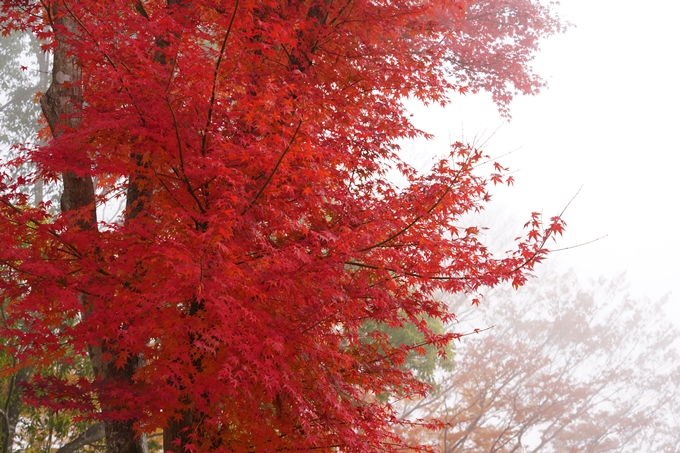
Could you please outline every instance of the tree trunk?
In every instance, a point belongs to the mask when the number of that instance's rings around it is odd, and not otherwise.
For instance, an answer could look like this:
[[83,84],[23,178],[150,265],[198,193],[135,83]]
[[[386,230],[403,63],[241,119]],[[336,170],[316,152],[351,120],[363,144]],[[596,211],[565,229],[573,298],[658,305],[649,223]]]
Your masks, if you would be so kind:
[[74,439],[57,450],[56,453],[74,453],[84,447],[100,440],[105,437],[105,428],[103,423],[99,423],[89,428]]
[[[174,419],[170,419],[163,432],[163,447],[165,452],[184,453],[188,445],[192,443],[191,437],[194,432],[194,421],[197,417],[196,410],[191,404],[191,400],[188,398],[183,402],[188,403],[189,408],[182,411],[179,418]],[[195,316],[204,306],[195,300],[190,303],[189,316]],[[200,356],[192,359],[192,363],[196,368],[200,370],[202,366]],[[189,335],[188,340],[190,344],[194,343],[196,339],[194,335]]]
[[3,453],[11,452],[13,445],[16,432],[16,428],[19,421],[21,410],[23,403],[20,390],[22,382],[26,381],[30,377],[32,370],[30,367],[24,367],[12,376],[8,392],[6,408],[7,426],[7,431],[6,436],[3,440]]
[[[70,51],[69,37],[61,35],[58,27],[54,27],[56,45],[54,54],[51,85],[41,100],[41,106],[55,140],[69,131],[78,128],[82,119],[78,114],[82,108],[83,102],[82,71],[78,60]],[[64,189],[61,198],[61,209],[64,214],[77,213],[69,227],[82,230],[97,230],[97,220],[93,181],[90,175],[78,176],[75,172],[67,171],[62,174]],[[125,421],[104,421],[107,449],[107,453],[147,453],[145,436],[137,436],[133,427],[134,420]],[[97,379],[130,381],[133,375],[136,360],[131,360],[130,365],[117,370],[112,359],[105,363],[102,356],[106,349],[106,345],[91,345],[89,349],[90,359]],[[54,25],[63,27],[72,37],[78,35],[78,25],[68,12],[62,0],[53,3],[49,12]],[[81,295],[82,301],[86,305],[85,295]],[[88,316],[85,312],[85,323]]]
[[178,420],[170,420],[168,424],[163,431],[163,448],[165,452],[185,453],[185,446],[191,443],[190,436],[193,425],[193,410],[187,410],[182,413],[182,418]]

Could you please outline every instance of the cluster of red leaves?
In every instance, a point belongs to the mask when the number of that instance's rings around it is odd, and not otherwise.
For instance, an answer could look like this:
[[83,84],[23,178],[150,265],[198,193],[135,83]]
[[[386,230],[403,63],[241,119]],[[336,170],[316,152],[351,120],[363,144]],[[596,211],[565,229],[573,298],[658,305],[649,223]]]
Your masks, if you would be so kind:
[[[194,447],[214,451],[304,450],[382,451],[402,445],[392,428],[397,418],[376,394],[422,395],[428,388],[401,366],[407,351],[361,329],[369,319],[396,326],[415,321],[429,342],[442,347],[452,335],[435,335],[422,320],[424,315],[449,321],[447,307],[431,297],[435,291],[470,292],[505,281],[521,286],[533,265],[546,255],[545,241],[564,226],[557,217],[545,229],[536,215],[528,225],[529,232],[510,255],[497,260],[478,239],[478,229],[455,227],[461,215],[480,209],[488,198],[487,179],[472,172],[485,158],[479,150],[459,144],[426,175],[419,175],[398,160],[394,140],[421,135],[408,121],[401,102],[408,95],[430,102],[445,102],[448,89],[489,88],[502,108],[510,100],[507,82],[527,93],[541,85],[526,65],[536,48],[536,38],[560,30],[549,10],[529,0],[492,3],[506,12],[518,5],[536,16],[526,27],[478,28],[474,14],[490,4],[465,0],[308,2],[271,0],[163,1],[60,1],[79,26],[75,36],[55,26],[53,32],[65,36],[83,67],[85,98],[78,130],[61,130],[49,144],[28,156],[43,178],[54,179],[65,172],[92,176],[99,184],[98,203],[121,196],[132,178],[148,196],[138,200],[139,214],[89,230],[74,228],[79,211],[51,218],[43,208],[29,209],[16,184],[0,187],[0,289],[12,320],[1,336],[18,338],[15,353],[37,365],[103,342],[118,367],[126,366],[132,357],[144,357],[131,382],[77,381],[68,386],[45,383],[61,406],[71,391],[82,396],[72,400],[83,410],[83,395],[92,395],[91,406],[115,408],[101,417],[133,418],[142,430],[166,425],[168,419],[188,408],[201,415],[194,432]],[[1,19],[12,28],[30,27],[44,35],[42,3],[2,1]],[[512,45],[516,65],[503,67],[505,47],[524,30],[529,41]],[[403,189],[385,177],[391,167],[399,170],[407,182]],[[495,66],[469,59],[494,55],[502,64]],[[453,66],[458,81],[444,78]]]

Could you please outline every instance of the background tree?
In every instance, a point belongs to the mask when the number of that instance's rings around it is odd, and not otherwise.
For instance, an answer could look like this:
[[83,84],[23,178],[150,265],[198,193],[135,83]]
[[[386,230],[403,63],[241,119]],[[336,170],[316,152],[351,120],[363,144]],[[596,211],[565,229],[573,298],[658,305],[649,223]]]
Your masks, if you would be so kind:
[[608,280],[601,279],[584,286],[573,272],[543,276],[539,283],[532,282],[520,292],[494,291],[475,312],[474,325],[494,325],[491,329],[462,340],[457,350],[455,370],[444,375],[435,394],[404,406],[404,416],[436,417],[450,424],[436,434],[413,431],[420,440],[433,442],[443,453],[464,452],[637,452],[676,452],[678,447],[678,405],[680,401],[680,356],[676,348],[680,333],[664,315],[665,299],[655,302],[629,297],[623,276]]
[[[38,132],[40,127],[39,120],[41,113],[37,97],[49,87],[50,53],[43,50],[39,41],[33,33],[15,32],[0,38],[0,147],[4,158],[17,156],[16,151],[11,148],[15,145],[30,143],[34,145],[39,142]],[[33,186],[35,205],[43,200],[45,194],[42,180],[38,179]],[[57,191],[55,187],[46,194],[51,198]]]
[[40,114],[40,107],[36,98],[40,91],[45,91],[49,85],[50,54],[41,50],[39,40],[31,33],[14,32],[0,38],[0,100],[0,121],[3,127],[0,131],[0,143],[7,147],[16,144],[35,141],[37,135],[38,121]]
[[[39,128],[40,106],[37,99],[40,93],[46,91],[49,85],[50,53],[41,49],[40,43],[32,33],[16,32],[0,38],[0,154],[5,159],[16,158],[19,151],[13,145],[34,144],[40,143]],[[21,445],[21,450],[26,452],[51,451],[51,446],[65,443],[70,436],[84,429],[84,422],[74,422],[70,416],[44,408],[36,408],[24,405],[22,399],[23,384],[32,376],[33,368],[20,362],[15,354],[0,354],[1,368],[14,370],[0,377],[0,419],[2,428],[0,432],[0,449],[3,453],[14,451],[16,445]],[[46,198],[53,201],[58,199],[58,184],[52,184],[45,187],[41,179],[36,179],[32,187],[25,187],[26,192],[32,195],[32,203],[37,206]],[[42,371],[64,377],[73,373],[86,374],[86,367],[82,360],[76,364],[56,363]],[[29,174],[33,166],[28,164],[14,168],[11,174],[14,178]],[[6,312],[8,301],[3,300],[0,309],[1,316],[0,323],[8,323]],[[3,338],[0,343],[12,344],[13,338]]]
[[[537,19],[526,25],[501,7],[505,25],[472,35],[468,16],[476,3],[466,1],[388,2],[178,1],[86,1],[20,2],[4,0],[0,18],[6,30],[29,29],[48,42],[54,56],[50,87],[40,101],[52,138],[47,145],[23,154],[7,168],[26,163],[37,165],[37,173],[25,178],[6,177],[0,185],[0,292],[7,302],[7,320],[0,334],[14,340],[4,348],[40,371],[72,355],[89,357],[94,377],[66,378],[36,372],[27,391],[30,402],[57,410],[78,411],[104,423],[108,453],[145,452],[144,433],[163,427],[165,450],[234,451],[314,450],[383,451],[405,447],[394,431],[395,410],[378,395],[423,395],[429,387],[403,366],[413,347],[392,341],[381,325],[397,328],[413,323],[426,343],[442,350],[456,334],[438,332],[430,327],[453,318],[445,304],[431,296],[435,291],[470,292],[507,280],[520,287],[533,266],[547,254],[546,241],[563,230],[561,218],[553,217],[545,226],[535,213],[512,253],[496,259],[480,241],[478,229],[456,227],[460,215],[481,209],[489,197],[487,184],[507,181],[499,164],[486,177],[473,172],[486,159],[481,151],[460,142],[424,176],[400,161],[395,140],[424,134],[411,126],[401,101],[410,96],[429,102],[447,103],[447,92],[490,87],[471,81],[446,79],[453,60],[465,47],[456,41],[465,29],[477,45],[493,53],[498,39],[515,44],[519,64],[489,66],[500,107],[512,96],[507,81],[528,79],[523,92],[541,87],[527,63],[538,45],[524,36],[547,36],[563,29],[550,10],[530,1],[517,1]],[[57,217],[44,205],[32,209],[21,187],[40,178],[64,183]],[[125,197],[126,209],[111,222],[98,217],[97,207]],[[385,176],[395,168],[406,184],[396,185]],[[459,70],[471,77],[477,69],[470,61]]]

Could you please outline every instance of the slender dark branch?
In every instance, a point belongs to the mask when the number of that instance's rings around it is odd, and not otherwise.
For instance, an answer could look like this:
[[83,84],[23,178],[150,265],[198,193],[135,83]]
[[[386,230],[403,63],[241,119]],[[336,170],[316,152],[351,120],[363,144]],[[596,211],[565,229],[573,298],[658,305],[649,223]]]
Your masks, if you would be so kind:
[[146,19],[149,19],[149,16],[141,0],[137,0],[133,6],[134,8],[140,15]]
[[290,140],[287,146],[281,155],[276,163],[274,168],[269,176],[251,202],[248,206],[243,212],[242,215],[246,213],[256,202],[270,182],[277,171],[285,156],[289,152],[300,129],[302,124],[302,120],[300,120],[295,131]]
[[[540,254],[545,252],[544,246],[552,235],[552,232],[549,231],[548,234],[544,234],[544,236],[540,244],[530,258],[526,259],[523,263],[514,268],[512,272],[515,272],[525,267],[530,263]],[[580,192],[582,188],[582,185],[574,196],[570,200],[565,206],[558,216],[560,218],[563,216],[567,209],[577,196]],[[602,239],[599,238],[595,240]]]
[[212,90],[205,130],[203,131],[202,138],[201,152],[204,156],[206,151],[208,129],[211,125],[214,106],[216,95],[218,75],[219,69],[221,65],[228,39],[231,33],[232,28],[239,5],[239,0],[236,0],[233,13],[231,17],[229,25],[222,43],[219,56],[216,65],[213,76]]
[[569,246],[557,249],[554,249],[548,250],[552,253],[571,249],[576,248],[590,244],[598,241],[607,237],[608,237],[608,233],[607,235],[602,236],[592,240],[581,243],[571,246]]
[[180,162],[181,174],[182,178],[185,173],[185,169],[182,143],[179,130],[178,122],[174,110],[170,101],[166,95],[165,100],[173,119],[173,127],[177,143]]
[[[92,40],[95,44],[99,45],[92,34],[83,23],[80,18],[75,15],[66,2],[63,2],[62,4],[74,21],[78,23],[78,24]],[[106,52],[102,51],[102,54],[107,61],[113,68],[117,70],[117,66],[116,65]]]
[[421,279],[436,280],[466,280],[470,277],[456,276],[449,276],[441,275],[427,276],[420,274],[412,272],[404,271],[400,271],[395,269],[382,267],[353,261],[349,261],[344,263],[347,265],[365,268],[369,269],[380,270],[390,272],[399,275],[413,277]]
[[[108,54],[100,48],[99,44],[95,38],[82,21],[69,9],[67,4],[64,2],[63,4],[71,16],[79,25],[97,46],[105,59],[114,70],[118,71],[118,67],[116,64]],[[146,120],[133,94],[127,84],[123,83],[123,79],[119,77],[119,80],[132,101],[132,104],[138,115],[142,125],[146,126]],[[119,63],[130,75],[133,71],[123,62]],[[140,13],[140,9],[145,12],[140,0],[135,6],[135,9]],[[146,18],[148,19],[148,15],[142,14]]]
[[448,186],[444,192],[430,208],[423,214],[419,215],[412,221],[400,230],[395,233],[384,240],[380,242],[367,247],[365,247],[359,250],[361,252],[367,251],[376,248],[380,247],[395,239],[403,234],[416,224],[420,220],[427,215],[429,215],[443,200],[450,191],[452,186]]
[[[171,198],[176,204],[178,207],[183,208],[183,206],[180,202],[175,196],[173,192],[167,184],[159,177],[158,176],[158,180],[161,185],[166,191]],[[191,218],[195,223],[198,223],[198,221],[189,211],[185,209]],[[180,181],[184,181],[183,179],[175,178],[171,178],[174,179],[179,179]],[[174,168],[173,170],[177,175],[178,173]]]
[[201,213],[205,214],[206,210],[196,194],[187,177],[185,171],[185,167],[182,143],[180,135],[178,122],[173,108],[167,95],[165,99],[171,113],[173,120],[173,126],[177,142],[180,164],[181,173],[178,173],[178,177],[182,179],[188,192],[195,201]]
[[[60,234],[51,228],[47,228],[46,231],[52,236],[60,241],[65,247],[69,249],[74,256],[78,257],[82,257],[82,254],[78,251],[76,247],[71,244],[65,242],[61,239]],[[43,223],[34,219],[32,216],[28,219],[35,225],[29,225],[28,222],[23,224],[23,226],[34,231],[38,231],[37,225],[43,225]],[[22,214],[25,212],[23,211],[12,203],[6,200],[0,199],[0,203],[1,203],[8,207],[17,213]]]
[[414,220],[404,227],[384,240],[380,242],[364,248],[360,249],[359,252],[367,251],[384,245],[405,233],[419,221],[436,209],[452,189],[453,186],[463,172],[465,167],[462,166],[444,192],[428,210],[423,214],[418,215]]
[[584,186],[581,186],[570,200],[565,206],[561,212],[560,212],[559,216],[562,217],[570,205],[579,194],[583,187]]

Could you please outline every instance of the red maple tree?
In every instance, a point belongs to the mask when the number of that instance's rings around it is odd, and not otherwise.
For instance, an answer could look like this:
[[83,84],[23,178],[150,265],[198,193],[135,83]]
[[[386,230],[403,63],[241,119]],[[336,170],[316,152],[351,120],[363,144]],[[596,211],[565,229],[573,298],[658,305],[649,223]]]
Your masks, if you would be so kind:
[[[442,347],[453,335],[431,332],[424,317],[448,321],[454,316],[431,295],[436,291],[469,292],[507,280],[519,287],[533,266],[546,255],[545,241],[564,227],[558,216],[544,226],[536,213],[514,252],[495,259],[480,242],[477,229],[455,226],[462,215],[482,208],[489,197],[486,185],[500,175],[482,176],[472,171],[486,159],[481,151],[459,143],[424,176],[399,160],[396,140],[425,135],[411,125],[401,101],[410,96],[428,103],[446,103],[450,91],[489,90],[503,112],[515,93],[534,93],[542,84],[528,66],[541,37],[563,30],[551,9],[531,0],[341,1],[219,0],[1,1],[3,30],[32,29],[54,54],[52,85],[40,101],[52,135],[47,146],[26,151],[20,161],[38,165],[36,174],[0,185],[0,287],[8,318],[1,336],[16,338],[7,348],[24,363],[37,367],[75,354],[89,354],[96,378],[63,380],[35,377],[33,398],[56,409],[78,409],[104,421],[109,453],[143,451],[138,433],[164,427],[165,450],[184,451],[386,451],[405,446],[392,428],[399,420],[381,395],[423,395],[428,388],[401,365],[412,345],[392,346],[382,331],[365,331],[367,319],[395,327],[415,322],[428,343]],[[31,209],[21,188],[35,178],[62,182],[61,215],[52,215],[48,205]],[[97,217],[97,206],[125,198],[124,214],[109,222]],[[387,178],[387,170],[397,170],[405,182],[399,185]]]

